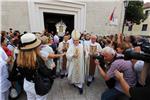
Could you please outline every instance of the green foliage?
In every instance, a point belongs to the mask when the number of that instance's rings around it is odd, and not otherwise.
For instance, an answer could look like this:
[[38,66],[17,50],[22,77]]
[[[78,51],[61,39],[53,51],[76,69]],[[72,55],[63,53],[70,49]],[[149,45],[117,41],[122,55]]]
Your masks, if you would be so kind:
[[126,9],[125,20],[130,21],[133,23],[139,24],[144,21],[147,17],[144,13],[143,10],[143,6],[144,2],[142,1],[129,1],[128,7]]

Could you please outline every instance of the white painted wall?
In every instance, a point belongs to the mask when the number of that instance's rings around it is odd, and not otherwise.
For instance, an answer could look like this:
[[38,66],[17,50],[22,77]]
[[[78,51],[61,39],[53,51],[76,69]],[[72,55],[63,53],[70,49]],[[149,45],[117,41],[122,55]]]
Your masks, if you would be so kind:
[[29,16],[31,31],[34,32],[42,32],[44,29],[44,23],[43,12],[51,13],[66,14],[70,14],[75,16],[74,22],[75,24],[74,28],[81,32],[83,32],[85,30],[86,12],[85,14],[86,10],[86,4],[82,2],[77,2],[55,1],[42,1],[38,0],[38,1],[36,0],[33,2],[29,0],[28,5],[29,12]]
[[[119,32],[121,32],[123,19],[124,10],[122,1],[110,0],[112,1],[101,1],[91,2],[87,2],[87,11],[86,28],[88,32],[92,32],[98,34],[104,35],[111,34],[115,34]],[[116,7],[114,14],[114,17],[118,19],[118,24],[119,25],[115,26],[110,25],[109,18],[109,17],[113,11],[114,7]]]
[[21,32],[28,31],[29,33],[30,29],[29,20],[27,5],[27,2],[23,1],[25,2],[20,2],[16,1],[18,2],[12,1],[14,2],[8,1],[2,1],[2,5],[1,3],[2,9],[1,7],[2,13],[1,17],[2,23],[1,22],[2,26],[2,30],[4,30],[8,31],[10,29],[8,28],[13,28],[15,30],[19,30]]
[[[124,7],[123,6],[122,1],[115,0],[107,1],[92,1],[90,2],[85,0],[84,2],[79,2],[71,1],[73,2],[67,1],[55,1],[27,0],[30,2],[10,2],[10,1],[2,3],[2,29],[4,30],[8,30],[11,26],[13,29],[17,29],[22,32],[25,30],[35,32],[42,32],[44,29],[43,12],[59,13],[70,14],[74,15],[75,17],[75,28],[82,32],[85,30],[88,32],[92,32],[101,35],[114,34],[120,32],[121,32],[124,12],[122,12]],[[109,23],[109,17],[113,11],[114,7],[116,7],[115,14],[114,12],[114,17],[118,19],[118,26],[111,26]]]

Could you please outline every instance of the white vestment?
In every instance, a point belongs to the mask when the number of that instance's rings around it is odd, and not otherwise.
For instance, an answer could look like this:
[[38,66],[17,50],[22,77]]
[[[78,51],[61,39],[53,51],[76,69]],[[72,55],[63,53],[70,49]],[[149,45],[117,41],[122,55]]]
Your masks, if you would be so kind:
[[100,51],[101,53],[102,48],[99,43],[95,42],[96,43],[92,43],[90,40],[85,46],[86,55],[85,56],[86,59],[85,60],[86,66],[85,64],[86,68],[86,75],[90,74],[89,73],[90,61],[90,55],[92,55],[92,51],[91,53],[90,48],[92,46],[96,46],[96,51],[94,53],[97,55],[99,55]]
[[[68,74],[68,78],[71,82],[72,83],[84,83],[84,78],[85,80],[84,75],[84,63],[83,50],[83,46],[84,45],[80,44],[77,46],[75,46],[74,44],[72,45],[68,48],[66,55],[67,59],[67,62],[68,60],[70,64],[69,65]],[[72,56],[76,54],[78,54],[78,58],[75,58]]]
[[[69,47],[69,39],[67,42],[63,41],[59,43],[58,49],[58,53],[60,53],[60,54],[65,52],[67,51],[63,51],[64,48],[68,49]],[[57,71],[62,70],[63,57],[60,57],[57,63],[57,67],[58,69],[56,70],[59,70]],[[69,63],[67,62],[66,68],[68,68]]]
[[84,67],[85,77],[89,76],[88,75],[89,71],[89,66],[88,68],[89,64],[89,50],[88,46],[90,45],[91,41],[89,40],[80,40],[81,44],[83,45],[84,53],[84,60],[85,64],[84,62],[85,66],[84,64],[85,69]]

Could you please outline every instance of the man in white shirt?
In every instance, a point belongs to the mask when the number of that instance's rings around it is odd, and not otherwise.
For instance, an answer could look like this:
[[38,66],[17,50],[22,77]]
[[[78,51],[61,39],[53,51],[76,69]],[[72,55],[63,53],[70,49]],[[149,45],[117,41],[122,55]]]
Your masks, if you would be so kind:
[[10,82],[7,78],[8,78],[8,67],[6,62],[8,58],[6,54],[2,49],[0,46],[0,100],[8,100],[9,94],[9,88],[11,87],[11,83]]

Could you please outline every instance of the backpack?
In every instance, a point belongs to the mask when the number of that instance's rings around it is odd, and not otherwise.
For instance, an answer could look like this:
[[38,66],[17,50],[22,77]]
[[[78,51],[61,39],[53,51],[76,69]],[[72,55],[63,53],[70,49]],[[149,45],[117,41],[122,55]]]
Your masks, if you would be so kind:
[[37,68],[34,79],[35,84],[35,88],[36,94],[40,95],[41,96],[45,95],[50,91],[53,84],[54,80],[52,77],[52,70],[47,68],[44,61],[41,57],[38,57],[37,60]]

